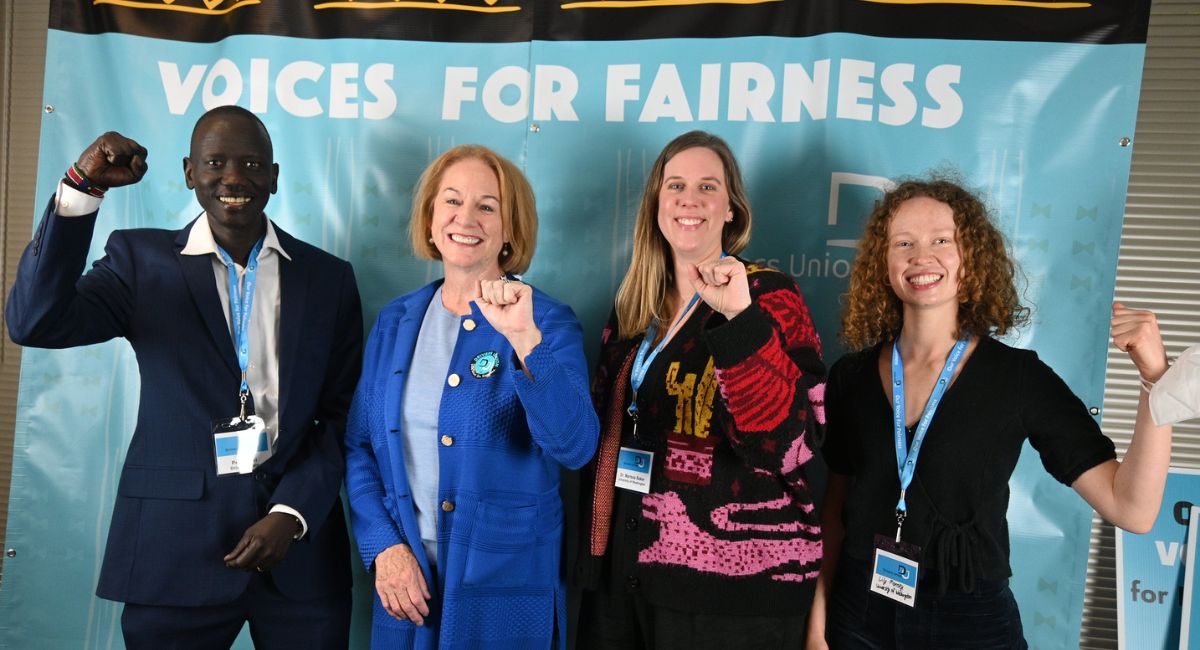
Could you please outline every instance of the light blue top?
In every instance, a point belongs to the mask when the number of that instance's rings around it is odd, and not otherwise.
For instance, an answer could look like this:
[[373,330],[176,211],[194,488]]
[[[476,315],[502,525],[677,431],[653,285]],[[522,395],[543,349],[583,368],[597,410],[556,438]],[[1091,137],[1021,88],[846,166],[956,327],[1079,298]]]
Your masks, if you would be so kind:
[[402,407],[404,461],[415,508],[421,541],[431,563],[436,565],[438,500],[439,455],[438,444],[438,416],[444,384],[458,335],[459,317],[443,307],[442,292],[440,286],[430,301],[425,313],[415,345]]

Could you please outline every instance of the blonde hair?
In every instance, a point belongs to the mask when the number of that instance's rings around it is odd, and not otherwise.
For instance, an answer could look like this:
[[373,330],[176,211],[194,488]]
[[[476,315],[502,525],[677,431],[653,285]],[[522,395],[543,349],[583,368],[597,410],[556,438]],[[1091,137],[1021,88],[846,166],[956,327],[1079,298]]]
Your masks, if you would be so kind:
[[523,173],[510,161],[483,145],[467,144],[454,147],[443,153],[424,170],[414,192],[409,232],[412,249],[418,258],[441,261],[441,254],[431,241],[431,228],[434,203],[443,175],[450,166],[464,160],[477,160],[488,166],[497,177],[500,195],[500,212],[505,243],[496,260],[504,273],[523,273],[529,268],[536,247],[537,225],[536,201],[532,188]]
[[749,243],[751,228],[751,210],[737,161],[727,143],[716,135],[697,130],[682,134],[666,145],[654,162],[646,181],[640,206],[635,219],[632,260],[616,296],[616,310],[619,328],[617,337],[624,339],[631,338],[647,330],[650,325],[663,323],[672,315],[674,308],[671,290],[675,282],[673,259],[670,246],[658,226],[657,219],[659,197],[666,163],[676,155],[688,149],[700,147],[709,149],[721,159],[733,219],[722,228],[722,249],[731,256],[740,253]]
[[990,219],[987,208],[976,196],[953,181],[936,178],[930,180],[908,180],[886,193],[875,205],[868,219],[851,272],[849,289],[845,296],[841,338],[851,350],[861,350],[897,336],[903,324],[902,304],[887,282],[887,246],[889,225],[897,209],[908,200],[923,197],[943,203],[952,210],[961,261],[958,295],[958,331],[953,333],[957,337],[967,333],[978,336],[993,334],[1003,335],[1010,329],[1028,322],[1029,309],[1020,303],[1015,284],[1016,267],[1006,248],[1003,236]]

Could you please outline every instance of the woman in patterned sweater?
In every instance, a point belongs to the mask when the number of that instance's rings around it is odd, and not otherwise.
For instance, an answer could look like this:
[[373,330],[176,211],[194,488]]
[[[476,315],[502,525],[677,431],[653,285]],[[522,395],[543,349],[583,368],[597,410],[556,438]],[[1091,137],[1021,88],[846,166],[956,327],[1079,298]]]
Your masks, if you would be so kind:
[[581,648],[793,648],[803,642],[805,610],[821,560],[820,531],[805,473],[811,438],[821,428],[824,373],[819,341],[798,287],[787,275],[734,257],[749,243],[751,216],[738,166],[724,140],[696,130],[674,139],[659,155],[648,178],[635,226],[633,258],[605,333],[593,394],[602,428],[600,449],[584,477],[583,546],[578,574],[585,587],[579,639]]

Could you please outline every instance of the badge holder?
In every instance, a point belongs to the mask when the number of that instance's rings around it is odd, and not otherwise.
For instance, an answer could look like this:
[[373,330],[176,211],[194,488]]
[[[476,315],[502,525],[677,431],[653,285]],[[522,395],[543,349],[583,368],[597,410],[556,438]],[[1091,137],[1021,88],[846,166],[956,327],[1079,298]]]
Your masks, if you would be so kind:
[[256,415],[247,416],[245,412],[246,393],[241,393],[241,413],[234,418],[214,420],[212,424],[215,463],[217,475],[248,474],[272,456],[274,451],[268,437],[264,420]]
[[[645,494],[649,494],[653,457],[654,453],[631,447],[622,446],[619,450],[616,469],[615,486]],[[637,432],[638,414],[635,400],[627,410],[633,422],[633,440],[638,441]]]
[[894,540],[884,535],[875,535],[875,553],[871,580],[870,591],[878,594],[910,607],[915,605],[919,574],[920,546],[901,541],[901,530],[906,515],[904,511],[897,510],[897,528]]

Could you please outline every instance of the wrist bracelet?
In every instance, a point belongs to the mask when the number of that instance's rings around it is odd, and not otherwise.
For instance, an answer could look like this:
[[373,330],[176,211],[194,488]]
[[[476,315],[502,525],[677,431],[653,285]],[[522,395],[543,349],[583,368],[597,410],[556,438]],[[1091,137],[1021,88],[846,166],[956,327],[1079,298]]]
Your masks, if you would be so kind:
[[1155,385],[1155,382],[1148,380],[1143,377],[1139,375],[1139,379],[1142,389],[1149,394]]
[[89,180],[79,167],[77,163],[73,163],[67,170],[65,174],[65,180],[67,184],[77,190],[88,194],[97,198],[102,198],[108,189],[107,187],[96,184]]

